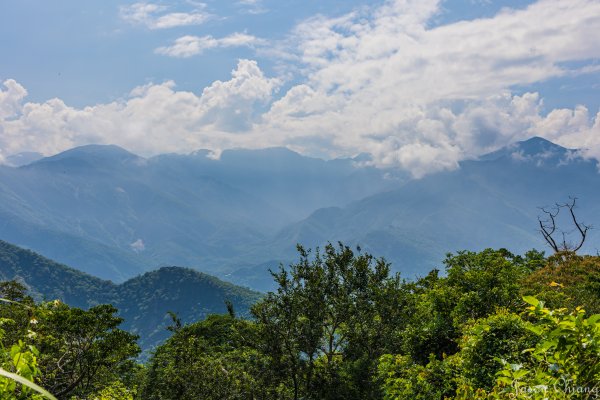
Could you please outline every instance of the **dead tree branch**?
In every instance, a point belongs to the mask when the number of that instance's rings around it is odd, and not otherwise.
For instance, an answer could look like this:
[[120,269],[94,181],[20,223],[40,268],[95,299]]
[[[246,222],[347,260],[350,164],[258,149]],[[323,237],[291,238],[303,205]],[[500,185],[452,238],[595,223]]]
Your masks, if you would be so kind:
[[584,243],[587,236],[588,229],[591,229],[591,225],[587,225],[583,223],[578,221],[574,212],[575,207],[577,198],[572,196],[570,203],[565,203],[563,206],[568,208],[572,219],[573,223],[579,232],[581,237],[579,244],[571,250],[574,252],[578,251]]
[[559,207],[556,208],[554,212],[549,211],[542,207],[539,207],[541,211],[546,214],[547,218],[542,220],[538,215],[538,220],[541,232],[544,238],[549,245],[555,252],[559,252],[560,250],[558,245],[552,236],[556,230],[556,221],[555,219],[558,215],[560,211]]
[[[554,207],[550,209],[543,207],[539,208],[546,218],[538,217],[538,221],[541,233],[545,240],[555,253],[566,252],[576,252],[582,247],[586,239],[588,231],[593,228],[591,225],[587,225],[577,219],[575,212],[577,197],[569,197],[570,201],[566,203],[557,203]],[[574,231],[568,232],[563,230],[557,231],[557,218],[562,208],[568,209],[571,221],[575,227]],[[580,238],[577,245],[567,241],[567,236],[576,231],[579,233]],[[559,243],[555,238],[557,233],[563,238]]]

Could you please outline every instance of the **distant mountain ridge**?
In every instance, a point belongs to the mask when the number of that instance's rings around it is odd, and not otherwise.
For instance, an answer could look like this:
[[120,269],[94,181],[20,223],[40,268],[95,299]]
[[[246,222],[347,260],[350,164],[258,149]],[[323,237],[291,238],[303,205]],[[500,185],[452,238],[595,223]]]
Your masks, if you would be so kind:
[[[345,206],[316,210],[310,217],[290,225],[279,232],[264,251],[276,259],[293,260],[295,252],[292,244],[301,243],[308,247],[322,246],[328,242],[342,241],[348,244],[354,244],[375,255],[384,257],[407,278],[425,274],[431,269],[439,267],[446,253],[462,250],[480,250],[487,247],[504,247],[516,253],[522,253],[532,248],[546,249],[542,236],[537,232],[539,207],[567,201],[570,196],[579,196],[578,216],[589,223],[597,223],[600,212],[600,177],[596,162],[580,157],[577,152],[536,137],[507,147],[474,160],[461,162],[457,170],[438,173],[407,182],[399,188],[370,196]],[[231,281],[246,283],[253,282],[254,287],[268,288],[269,280],[259,282],[256,278],[258,272],[250,275],[248,270],[239,270],[230,274]],[[587,251],[592,252],[599,246],[593,231],[588,240]]]
[[[579,212],[584,221],[596,225],[600,209],[600,178],[596,162],[581,157],[577,149],[566,149],[541,138],[533,138],[460,163],[457,170],[435,173],[419,179],[410,179],[401,171],[360,166],[369,156],[363,154],[353,159],[324,160],[306,157],[284,148],[256,150],[225,150],[218,160],[202,149],[187,155],[165,154],[146,159],[114,146],[84,146],[16,168],[0,167],[0,237],[100,277],[120,282],[160,265],[186,265],[262,291],[273,288],[268,270],[297,259],[296,243],[311,247],[339,241],[359,246],[377,256],[384,256],[408,279],[440,266],[446,252],[487,247],[504,247],[516,252],[546,247],[537,230],[538,207],[565,201],[571,196],[579,196]],[[585,251],[596,252],[595,233],[591,231]]]
[[143,349],[147,350],[169,336],[166,327],[172,323],[167,311],[175,312],[184,323],[190,323],[203,318],[210,314],[227,312],[225,301],[231,301],[237,313],[242,316],[249,316],[249,308],[261,297],[259,293],[220,280],[215,277],[186,268],[174,267],[165,267],[144,274],[117,285],[112,282],[100,279],[55,262],[31,251],[0,241],[0,280],[10,280],[17,279],[28,286],[31,294],[39,300],[49,300],[58,299],[72,306],[86,308],[100,304],[110,303],[117,307],[124,320],[122,328],[140,335],[140,344]]
[[[220,160],[210,158],[208,153],[200,151],[187,155],[167,154],[146,159],[112,145],[88,145],[75,148],[50,157],[43,158],[18,168],[0,166],[0,238],[40,252],[54,259],[105,279],[121,281],[160,265],[186,265],[217,272],[228,266],[246,263],[249,250],[268,240],[273,233],[287,224],[307,216],[315,209],[331,205],[341,205],[392,186],[397,182],[387,178],[384,171],[360,167],[351,159],[327,161],[305,157],[284,148],[257,150],[224,150]],[[263,261],[259,256],[253,262]]]

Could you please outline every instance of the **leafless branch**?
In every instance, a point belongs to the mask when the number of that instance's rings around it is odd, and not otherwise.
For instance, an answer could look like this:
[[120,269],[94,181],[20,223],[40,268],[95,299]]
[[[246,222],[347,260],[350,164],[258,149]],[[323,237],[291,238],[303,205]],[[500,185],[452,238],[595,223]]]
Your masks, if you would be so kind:
[[543,220],[539,217],[538,218],[541,233],[546,241],[555,252],[560,252],[558,245],[552,236],[556,230],[556,222],[555,218],[559,213],[560,209],[558,206],[554,212],[546,210],[544,207],[540,207],[540,209],[545,215],[546,213],[547,218]]
[[[543,207],[539,208],[545,216],[545,218],[538,216],[538,221],[540,228],[540,232],[548,244],[556,253],[563,252],[576,252],[582,247],[586,239],[588,231],[593,228],[591,225],[587,225],[577,219],[575,212],[577,197],[569,197],[570,201],[566,203],[556,203],[555,207],[549,210]],[[560,231],[560,235],[562,239],[560,243],[557,242],[554,236],[557,231],[557,226],[556,219],[560,212],[564,208],[568,209],[572,221],[580,237],[579,243],[575,245],[567,241],[567,236],[573,232]]]
[[581,248],[585,241],[587,234],[588,230],[591,229],[591,225],[587,225],[583,223],[578,221],[574,212],[575,207],[577,198],[575,197],[570,198],[571,202],[563,205],[568,208],[573,222],[575,226],[581,235],[581,239],[579,243],[572,251],[576,252]]

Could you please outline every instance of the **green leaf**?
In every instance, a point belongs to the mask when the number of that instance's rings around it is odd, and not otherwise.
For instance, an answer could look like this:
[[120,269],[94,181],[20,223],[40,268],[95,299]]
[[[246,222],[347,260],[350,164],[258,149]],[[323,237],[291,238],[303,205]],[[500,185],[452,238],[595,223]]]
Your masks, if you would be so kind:
[[536,298],[533,296],[523,296],[523,300],[527,303],[531,305],[536,307],[539,305],[540,301]]
[[0,375],[13,380],[39,393],[45,397],[50,400],[58,400],[54,396],[47,391],[41,387],[19,375],[12,373],[0,368]]
[[511,378],[502,376],[502,377],[497,378],[497,381],[508,385],[512,385],[513,380]]
[[514,372],[514,375],[515,379],[519,379],[523,377],[528,374],[529,374],[529,371],[525,370],[518,370]]
[[600,314],[594,314],[588,318],[588,323],[592,325],[600,323]]
[[526,329],[538,335],[542,335],[542,334],[544,330],[540,327],[532,325],[528,325],[527,324]]

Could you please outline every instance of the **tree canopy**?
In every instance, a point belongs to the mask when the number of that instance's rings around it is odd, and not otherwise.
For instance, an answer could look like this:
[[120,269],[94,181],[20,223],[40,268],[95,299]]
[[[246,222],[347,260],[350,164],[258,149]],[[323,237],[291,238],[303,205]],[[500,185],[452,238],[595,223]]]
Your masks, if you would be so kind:
[[[228,314],[210,316],[192,323],[183,323],[176,313],[171,313],[170,338],[156,348],[145,365],[138,364],[136,337],[120,328],[122,321],[113,305],[99,305],[84,311],[56,301],[35,302],[18,282],[3,282],[0,287],[1,368],[49,390],[59,399],[279,399],[387,399],[597,399],[600,393],[600,257],[564,253],[547,258],[535,250],[519,256],[504,249],[448,254],[442,270],[434,270],[419,279],[410,282],[391,272],[388,262],[339,243],[322,249],[308,250],[300,246],[298,261],[271,272],[278,288],[259,299],[251,309],[251,317],[238,316],[232,303],[223,304]],[[42,394],[7,377],[0,377],[0,393],[6,398],[41,398]]]

